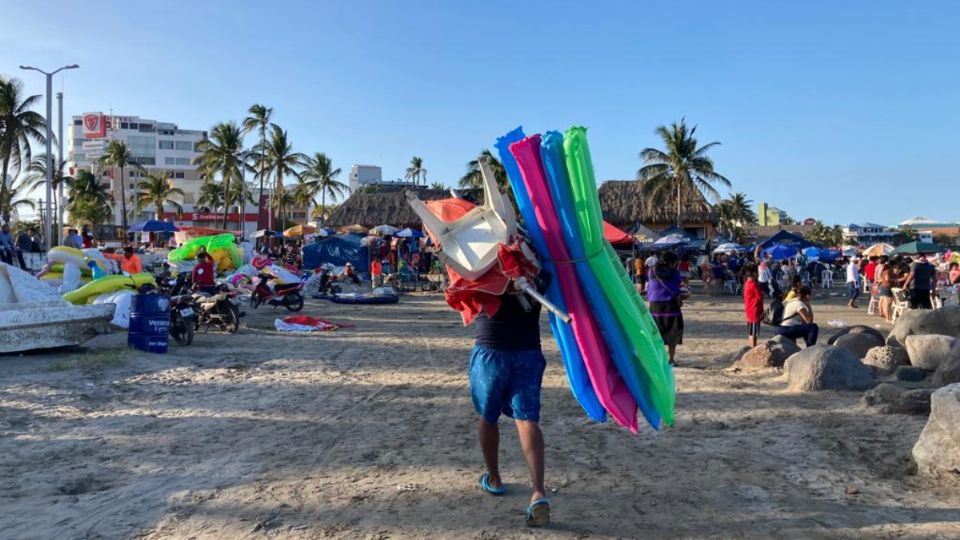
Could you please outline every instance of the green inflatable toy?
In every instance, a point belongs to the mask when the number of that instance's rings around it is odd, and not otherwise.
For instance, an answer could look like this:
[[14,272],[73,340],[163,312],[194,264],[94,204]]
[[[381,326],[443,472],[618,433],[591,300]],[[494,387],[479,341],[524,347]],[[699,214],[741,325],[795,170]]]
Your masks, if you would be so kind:
[[617,256],[603,237],[602,220],[593,169],[586,137],[586,128],[575,126],[567,130],[564,137],[564,150],[568,174],[571,185],[580,233],[585,246],[589,265],[598,278],[600,284],[636,354],[636,359],[650,386],[650,398],[666,425],[674,425],[675,386],[673,375],[662,339],[647,307],[628,278]]
[[169,262],[174,263],[195,259],[197,253],[203,246],[214,259],[219,270],[226,270],[238,268],[242,265],[242,258],[239,249],[236,244],[234,234],[226,234],[199,237],[191,240],[169,253],[168,258]]

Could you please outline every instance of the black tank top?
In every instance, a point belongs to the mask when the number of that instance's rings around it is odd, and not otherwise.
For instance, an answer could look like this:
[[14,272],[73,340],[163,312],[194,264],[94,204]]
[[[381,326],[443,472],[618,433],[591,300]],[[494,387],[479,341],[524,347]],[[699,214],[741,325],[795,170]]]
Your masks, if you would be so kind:
[[537,302],[524,295],[530,306],[530,311],[525,310],[517,294],[508,294],[501,296],[502,304],[500,308],[492,318],[482,313],[475,318],[473,325],[475,329],[475,344],[498,350],[539,350],[541,346],[540,337],[540,326],[539,322],[541,305]]

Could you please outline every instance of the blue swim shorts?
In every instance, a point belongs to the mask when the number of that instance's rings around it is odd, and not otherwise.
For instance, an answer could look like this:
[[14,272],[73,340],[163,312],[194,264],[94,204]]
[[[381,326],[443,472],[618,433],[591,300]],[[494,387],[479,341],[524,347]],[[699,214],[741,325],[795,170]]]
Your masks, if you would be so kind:
[[501,413],[517,420],[538,422],[540,417],[540,398],[542,379],[546,364],[546,360],[540,350],[501,350],[475,345],[471,353],[469,372],[472,399],[477,412],[489,423],[494,424],[498,422]]

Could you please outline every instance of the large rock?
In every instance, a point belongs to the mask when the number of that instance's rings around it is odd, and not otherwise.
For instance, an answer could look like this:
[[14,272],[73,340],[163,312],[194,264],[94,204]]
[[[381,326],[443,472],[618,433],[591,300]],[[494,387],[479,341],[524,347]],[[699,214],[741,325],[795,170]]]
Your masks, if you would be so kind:
[[883,383],[872,389],[867,391],[862,399],[864,405],[875,409],[882,414],[929,414],[932,389],[917,389],[909,390],[893,384]]
[[733,364],[742,358],[745,354],[751,350],[751,346],[745,345],[737,350],[730,353],[721,355],[714,358],[714,363],[725,364]]
[[940,363],[948,357],[953,346],[957,338],[945,335],[912,335],[905,338],[907,352],[912,366],[930,371],[934,371],[939,367]]
[[900,366],[909,364],[909,358],[906,350],[900,347],[884,345],[871,348],[863,358],[862,363],[866,365],[872,369],[876,375],[882,376],[891,374]]
[[839,337],[833,344],[838,347],[845,348],[854,354],[858,358],[864,358],[870,349],[879,346],[884,345],[885,341],[883,338],[870,333],[849,333]]
[[884,337],[882,333],[875,329],[864,325],[855,325],[843,328],[835,333],[828,339],[827,343],[834,346],[839,338],[850,334],[867,334],[877,338],[881,343],[882,345],[886,338]]
[[960,475],[960,384],[953,384],[936,390],[932,395],[930,416],[912,452],[920,472],[937,476],[953,476]]
[[864,390],[872,387],[874,383],[871,370],[864,365],[847,349],[828,345],[818,344],[796,353],[787,360],[785,367],[788,379],[788,389],[795,391],[811,391],[832,389],[837,390]]
[[790,340],[770,340],[763,343],[759,344],[741,357],[732,367],[747,371],[769,368],[781,368],[789,357],[802,349]]
[[960,340],[956,340],[948,355],[940,364],[934,374],[932,380],[932,384],[936,387],[944,386],[956,383],[960,383]]
[[960,306],[946,306],[936,310],[909,310],[897,319],[887,339],[887,344],[904,346],[906,337],[911,335],[926,334],[936,334],[954,336],[960,336]]
[[911,366],[898,366],[895,371],[894,376],[896,380],[907,382],[918,382],[923,381],[930,375],[929,371]]

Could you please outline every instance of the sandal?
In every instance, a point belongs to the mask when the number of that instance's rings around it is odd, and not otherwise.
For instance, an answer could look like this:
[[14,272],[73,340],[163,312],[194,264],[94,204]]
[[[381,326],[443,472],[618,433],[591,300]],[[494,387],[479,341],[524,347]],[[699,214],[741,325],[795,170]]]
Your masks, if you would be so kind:
[[499,488],[495,488],[491,486],[489,481],[490,477],[489,472],[485,472],[478,480],[478,487],[484,491],[492,495],[496,496],[500,496],[506,493],[506,487],[502,486]]
[[528,527],[544,527],[550,523],[550,505],[547,499],[542,498],[534,501],[529,505],[526,511],[525,524]]

